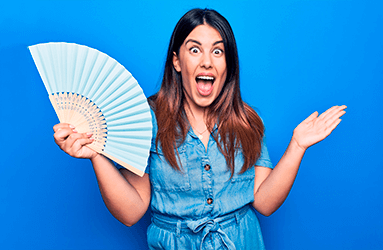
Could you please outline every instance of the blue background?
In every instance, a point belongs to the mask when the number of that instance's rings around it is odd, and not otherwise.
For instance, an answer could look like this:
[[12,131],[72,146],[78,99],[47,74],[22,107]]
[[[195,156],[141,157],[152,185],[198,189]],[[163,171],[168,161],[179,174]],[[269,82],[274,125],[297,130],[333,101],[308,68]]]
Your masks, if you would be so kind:
[[267,249],[378,249],[383,247],[382,156],[382,129],[383,41],[383,5],[381,1],[195,1],[188,3],[165,1],[48,1],[2,1],[0,5],[0,77],[1,87],[0,100],[2,132],[0,170],[0,247],[4,249],[146,249],[146,228],[150,220],[149,214],[133,227],[127,228],[112,217],[103,203],[90,162],[72,158],[64,153],[54,144],[52,126],[58,122],[27,46],[43,42],[62,41],[79,43],[101,50],[119,61],[137,78],[147,96],[155,93],[158,89],[169,38],[178,19],[189,9],[195,7],[212,7],[222,13],[231,23],[238,43],[241,69],[241,87],[244,100],[257,108],[265,122],[269,152],[275,165],[287,146],[295,126],[314,111],[322,112],[333,105],[347,104],[348,108],[341,124],[326,140],[314,146],[307,151],[291,193],[282,207],[270,217],[260,217]]

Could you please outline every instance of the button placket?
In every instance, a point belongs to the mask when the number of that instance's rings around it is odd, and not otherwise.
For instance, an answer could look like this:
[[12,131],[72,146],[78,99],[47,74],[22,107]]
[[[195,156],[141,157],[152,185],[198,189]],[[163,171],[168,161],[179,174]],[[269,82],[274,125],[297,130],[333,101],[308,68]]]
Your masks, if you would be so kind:
[[211,167],[209,159],[207,156],[203,157],[201,167],[203,167],[202,172],[202,173],[204,184],[205,201],[208,206],[210,207],[209,210],[213,208],[211,206],[213,203],[213,183]]
[[213,199],[212,198],[208,198],[207,200],[207,204],[211,205],[213,203]]
[[207,171],[209,171],[211,168],[209,164],[205,164],[204,169]]

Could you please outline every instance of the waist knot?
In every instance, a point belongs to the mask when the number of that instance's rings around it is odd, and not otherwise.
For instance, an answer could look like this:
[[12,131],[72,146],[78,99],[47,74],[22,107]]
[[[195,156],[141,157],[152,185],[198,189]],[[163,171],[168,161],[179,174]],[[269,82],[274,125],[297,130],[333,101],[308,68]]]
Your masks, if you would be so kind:
[[209,234],[215,234],[216,238],[218,238],[222,247],[228,250],[235,250],[236,248],[232,241],[222,229],[224,227],[232,223],[239,223],[240,218],[244,216],[249,209],[250,205],[246,205],[238,210],[219,217],[213,218],[206,217],[201,219],[195,220],[183,220],[162,214],[154,213],[152,218],[152,222],[159,227],[173,231],[178,235],[182,232],[184,233],[199,234],[202,236],[200,245],[200,249],[202,250]]

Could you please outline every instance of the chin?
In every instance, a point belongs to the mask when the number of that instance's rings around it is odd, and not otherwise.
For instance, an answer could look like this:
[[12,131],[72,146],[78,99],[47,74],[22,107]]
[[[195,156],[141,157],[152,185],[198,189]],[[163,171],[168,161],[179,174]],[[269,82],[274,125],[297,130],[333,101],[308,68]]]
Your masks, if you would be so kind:
[[212,104],[213,100],[209,100],[211,99],[207,100],[203,100],[199,102],[195,103],[198,104],[196,105],[202,108],[204,108],[208,107]]

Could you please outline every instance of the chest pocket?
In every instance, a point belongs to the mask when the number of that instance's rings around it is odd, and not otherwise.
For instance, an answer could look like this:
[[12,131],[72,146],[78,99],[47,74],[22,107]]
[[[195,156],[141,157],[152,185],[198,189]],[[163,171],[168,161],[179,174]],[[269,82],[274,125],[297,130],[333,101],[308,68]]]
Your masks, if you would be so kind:
[[150,163],[150,177],[153,189],[157,191],[176,192],[183,191],[187,191],[191,190],[190,178],[189,175],[187,165],[186,146],[182,145],[178,148],[179,158],[177,160],[178,164],[181,168],[181,171],[178,171],[172,168],[170,164],[166,160],[160,146],[157,153],[155,149],[151,150]]
[[254,167],[251,168],[244,172],[245,173],[239,174],[240,170],[241,171],[244,161],[243,163],[242,153],[239,152],[236,156],[235,161],[235,172],[231,180],[231,182],[250,182],[254,180],[255,175],[255,171]]

